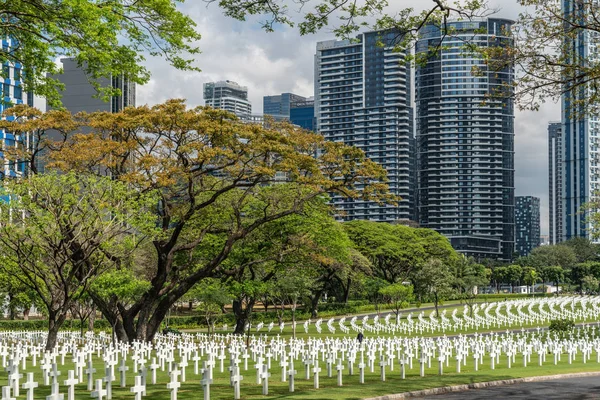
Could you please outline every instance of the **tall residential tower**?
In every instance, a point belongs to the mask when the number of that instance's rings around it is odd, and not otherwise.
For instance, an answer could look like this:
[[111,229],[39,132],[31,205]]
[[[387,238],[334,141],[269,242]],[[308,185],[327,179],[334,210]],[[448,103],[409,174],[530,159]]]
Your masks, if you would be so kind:
[[559,122],[551,122],[548,126],[548,159],[549,163],[548,167],[549,187],[549,244],[553,245],[560,243],[563,239],[563,208],[562,204],[563,200],[563,149],[562,124]]
[[514,110],[512,97],[500,95],[514,80],[514,66],[507,66],[499,71],[489,71],[482,57],[468,52],[464,43],[472,43],[482,47],[493,46],[508,47],[513,41],[509,32],[513,21],[490,18],[470,21],[448,22],[448,34],[440,27],[429,25],[423,29],[416,46],[416,53],[427,57],[427,62],[417,68],[416,83],[419,207],[419,222],[423,227],[432,228],[448,237],[453,247],[460,252],[478,258],[494,258],[511,260],[514,248]]
[[[562,203],[563,211],[563,241],[575,237],[589,237],[591,227],[585,212],[581,211],[583,206],[595,197],[600,188],[600,118],[585,114],[580,103],[585,103],[591,96],[591,91],[595,90],[596,83],[592,81],[588,86],[577,86],[570,91],[567,85],[565,93],[562,97],[562,128],[564,152],[564,194]],[[600,33],[589,30],[581,29],[577,35],[571,35],[566,38],[568,64],[586,63],[588,68],[600,64]],[[590,20],[597,18],[593,10],[587,7],[600,8],[600,1],[595,0],[583,2],[579,0],[565,0],[561,2],[563,6],[564,20],[584,25]],[[582,78],[576,76],[577,82]]]
[[522,256],[527,256],[535,248],[541,245],[540,230],[540,198],[531,196],[516,196],[515,221],[516,232],[515,245],[515,252]]
[[324,135],[327,140],[346,143],[362,149],[370,159],[382,165],[387,172],[390,192],[403,198],[399,205],[379,205],[374,202],[336,197],[332,200],[340,213],[339,218],[343,220],[364,219],[379,221],[390,221],[412,219],[414,214],[414,188],[411,184],[411,157],[415,156],[410,150],[410,142],[413,135],[411,100],[411,72],[404,61],[406,53],[394,51],[394,46],[402,37],[397,31],[386,31],[362,33],[354,41],[346,40],[339,41],[333,40],[318,43],[315,59],[315,115],[317,123],[317,131]]

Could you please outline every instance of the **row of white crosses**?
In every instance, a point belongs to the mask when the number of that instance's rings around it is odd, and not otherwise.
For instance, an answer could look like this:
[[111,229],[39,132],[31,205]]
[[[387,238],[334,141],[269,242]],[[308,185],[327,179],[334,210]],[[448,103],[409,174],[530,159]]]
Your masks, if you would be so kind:
[[[559,363],[564,356],[569,363],[590,361],[595,354],[595,362],[600,363],[600,340],[596,326],[579,328],[574,336],[560,339],[540,329],[530,332],[430,338],[420,337],[367,337],[361,344],[353,338],[290,339],[262,336],[252,337],[248,343],[238,336],[228,334],[208,336],[204,334],[159,335],[153,343],[112,344],[107,334],[81,336],[71,333],[61,333],[56,347],[51,351],[43,351],[44,334],[40,333],[0,333],[0,356],[4,355],[8,386],[3,387],[1,400],[10,400],[20,396],[20,389],[26,391],[27,400],[34,399],[34,391],[41,386],[50,386],[48,400],[74,400],[77,384],[87,383],[85,393],[90,397],[101,400],[113,398],[113,386],[128,388],[138,400],[147,395],[147,385],[157,385],[157,370],[163,371],[169,376],[166,386],[175,400],[182,385],[196,385],[203,388],[203,399],[209,399],[214,376],[228,376],[234,399],[241,398],[241,382],[260,384],[264,395],[269,395],[269,383],[274,381],[287,382],[290,392],[295,391],[296,367],[304,370],[303,378],[311,381],[315,389],[320,388],[320,377],[336,378],[337,385],[343,386],[344,376],[358,375],[359,383],[365,383],[365,373],[377,374],[382,381],[394,376],[405,379],[407,370],[418,368],[420,377],[437,364],[437,374],[443,374],[445,369],[452,368],[458,373],[468,364],[477,371],[487,364],[491,370],[503,365],[511,369],[519,359],[524,367],[532,364]],[[42,369],[43,382],[35,382],[33,371]],[[59,363],[67,372],[61,385]],[[248,375],[253,370],[257,371],[255,379],[244,378],[243,373]],[[104,368],[93,368],[101,363]],[[25,370],[27,378],[22,382]]]
[[[462,331],[473,331],[508,328],[527,324],[534,325],[548,325],[552,319],[571,319],[581,321],[597,320],[600,316],[600,297],[574,296],[570,297],[538,298],[521,299],[481,304],[474,304],[471,311],[467,305],[461,308],[443,309],[438,318],[433,310],[427,314],[423,311],[415,315],[411,311],[405,320],[401,321],[390,314],[386,315],[382,323],[378,316],[371,318],[367,316],[361,317],[360,322],[355,316],[350,319],[350,328],[346,324],[346,317],[342,317],[337,321],[333,318],[327,320],[326,325],[329,333],[334,334],[338,328],[343,334],[349,334],[351,330],[358,332],[368,332],[374,334],[409,335],[418,335],[438,333],[458,333]],[[309,334],[312,323],[317,334],[323,333],[323,319],[319,319],[313,322],[309,319],[303,323],[304,332]],[[259,323],[256,328],[257,333],[264,327],[264,323]],[[281,333],[285,329],[285,323],[281,322],[279,326]],[[271,332],[275,325],[272,321],[267,328]]]

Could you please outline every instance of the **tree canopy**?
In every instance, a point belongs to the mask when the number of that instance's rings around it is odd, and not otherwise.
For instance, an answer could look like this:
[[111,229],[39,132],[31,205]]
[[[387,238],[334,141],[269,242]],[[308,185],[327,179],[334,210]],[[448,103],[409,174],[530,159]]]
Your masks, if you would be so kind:
[[[97,0],[24,0],[3,2],[0,12],[0,37],[12,40],[12,46],[0,48],[0,63],[8,62],[25,68],[22,77],[24,90],[34,92],[49,99],[51,104],[58,105],[57,82],[46,75],[59,72],[54,60],[59,56],[73,57],[86,71],[94,83],[97,78],[123,74],[133,81],[142,84],[149,80],[149,71],[142,65],[146,55],[162,57],[179,69],[198,70],[193,64],[192,56],[200,51],[195,42],[200,39],[195,22],[178,9],[179,0],[115,0],[110,2]],[[110,94],[110,88],[96,87],[106,95]],[[0,75],[4,78],[6,72],[2,71]]]
[[[25,128],[40,132],[35,148],[20,155],[30,162],[41,153],[38,147],[47,145],[50,163],[47,168],[73,172],[106,174],[140,193],[156,193],[158,197],[155,216],[159,233],[152,243],[144,275],[151,285],[138,300],[131,304],[117,304],[117,311],[100,298],[94,298],[99,308],[115,328],[120,339],[151,339],[171,306],[202,279],[217,274],[237,243],[264,225],[292,215],[302,213],[308,203],[327,193],[338,193],[343,196],[391,203],[397,199],[388,192],[385,169],[366,158],[362,150],[339,143],[327,142],[323,137],[284,123],[274,123],[269,127],[243,123],[227,112],[203,107],[187,108],[183,100],[170,100],[163,104],[126,109],[119,113],[80,114],[73,117],[65,113],[57,120],[54,112],[14,121],[3,121],[2,126],[15,133]],[[54,142],[47,139],[47,131],[57,124],[64,139]],[[27,107],[13,107],[15,115],[32,114]],[[92,133],[77,134],[78,126],[90,126]]]

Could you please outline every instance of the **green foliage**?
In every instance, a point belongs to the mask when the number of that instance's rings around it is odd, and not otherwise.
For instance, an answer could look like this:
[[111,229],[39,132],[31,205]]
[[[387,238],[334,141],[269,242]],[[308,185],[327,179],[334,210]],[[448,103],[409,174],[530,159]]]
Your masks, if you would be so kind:
[[415,270],[428,259],[438,256],[447,264],[453,264],[457,259],[457,254],[451,247],[447,238],[432,230],[421,228],[413,228],[402,225],[396,225],[360,220],[355,220],[350,222],[344,223],[344,227],[358,250],[371,261],[376,276],[390,283],[406,281]]
[[90,286],[90,291],[94,293],[99,297],[107,300],[114,299],[118,299],[125,304],[129,304],[139,299],[144,292],[148,290],[150,282],[139,278],[131,269],[114,269],[106,272],[100,275]]
[[[57,82],[46,76],[58,72],[54,59],[60,56],[74,57],[78,64],[84,67],[95,85],[97,78],[124,75],[141,85],[149,80],[149,72],[144,66],[144,53],[164,58],[177,68],[185,70],[198,70],[192,64],[192,59],[188,57],[199,52],[194,42],[201,38],[193,20],[179,11],[175,0],[115,0],[110,2],[90,0],[44,0],[18,1],[3,2],[0,24],[2,36],[12,38],[14,46],[8,51],[4,48],[0,49],[0,63],[19,63],[28,69],[23,75],[25,91],[31,91],[49,99],[51,105],[58,105]],[[103,95],[115,94],[108,88],[104,88]]]
[[421,300],[428,295],[432,297],[436,311],[436,315],[439,315],[438,304],[452,295],[452,286],[454,279],[449,266],[439,259],[430,259],[424,263],[420,269],[414,275],[412,279],[415,288],[415,292],[419,298]]
[[3,189],[10,197],[10,202],[0,202],[0,256],[3,260],[0,272],[11,274],[38,296],[49,317],[51,330],[47,345],[51,344],[57,331],[75,301],[82,296],[87,288],[98,276],[116,266],[126,266],[140,243],[156,233],[156,220],[153,213],[157,200],[153,191],[143,194],[129,188],[125,183],[112,180],[111,178],[70,172],[61,174],[54,173],[35,175],[27,179],[7,182]]
[[387,302],[391,304],[397,320],[398,321],[400,315],[400,310],[407,307],[414,299],[413,290],[412,286],[399,283],[395,284],[390,284],[380,289],[379,288],[379,292]]
[[570,333],[572,333],[575,327],[575,322],[571,320],[567,319],[556,319],[550,321],[550,325],[549,328],[550,332],[555,333],[561,337],[564,337]]

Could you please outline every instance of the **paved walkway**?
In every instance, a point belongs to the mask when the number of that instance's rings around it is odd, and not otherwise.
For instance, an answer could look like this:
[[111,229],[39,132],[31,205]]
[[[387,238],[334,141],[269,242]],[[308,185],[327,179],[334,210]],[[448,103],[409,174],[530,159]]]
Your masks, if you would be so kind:
[[486,400],[490,399],[513,400],[530,400],[534,399],[553,400],[577,400],[600,399],[600,376],[591,376],[593,377],[572,378],[551,380],[538,382],[529,382],[503,386],[499,386],[482,389],[474,389],[466,391],[454,393],[449,393],[431,396],[419,397],[419,399],[436,400]]

